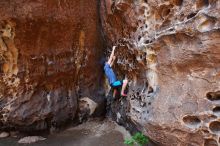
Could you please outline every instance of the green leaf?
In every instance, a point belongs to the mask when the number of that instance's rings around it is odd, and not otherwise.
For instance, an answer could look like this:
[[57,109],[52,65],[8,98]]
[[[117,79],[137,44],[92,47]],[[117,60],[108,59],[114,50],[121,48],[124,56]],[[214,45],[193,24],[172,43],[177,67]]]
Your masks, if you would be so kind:
[[133,146],[134,144],[135,143],[139,145],[139,146],[143,146],[143,145],[148,143],[149,141],[149,140],[143,133],[139,132],[136,132],[138,133],[134,133],[136,134],[132,136],[131,139],[126,139],[124,142],[124,144],[126,144],[130,146]]
[[134,143],[133,139],[126,139],[124,142],[124,144],[131,146],[135,145],[134,144]]

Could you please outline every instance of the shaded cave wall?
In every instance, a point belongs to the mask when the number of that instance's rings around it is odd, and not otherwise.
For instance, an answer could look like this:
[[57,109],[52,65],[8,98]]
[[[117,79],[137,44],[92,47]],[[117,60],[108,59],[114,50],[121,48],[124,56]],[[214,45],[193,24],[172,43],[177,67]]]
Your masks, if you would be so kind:
[[103,99],[104,91],[102,87],[103,77],[103,73],[100,62],[103,55],[103,51],[104,47],[99,24],[98,4],[97,0],[64,1],[56,0],[39,0],[35,1],[25,0],[0,1],[0,24],[1,28],[0,41],[0,58],[1,62],[0,91],[0,118],[1,128],[16,128],[29,131],[36,130],[43,130],[53,126],[59,126],[69,119],[74,119],[76,115],[79,98],[88,97],[98,103],[104,103]]

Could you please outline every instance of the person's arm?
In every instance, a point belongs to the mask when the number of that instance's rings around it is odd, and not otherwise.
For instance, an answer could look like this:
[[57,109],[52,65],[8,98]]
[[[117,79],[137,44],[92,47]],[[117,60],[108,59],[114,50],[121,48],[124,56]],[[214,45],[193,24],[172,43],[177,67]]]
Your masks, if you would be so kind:
[[116,58],[114,55],[110,64],[111,68],[112,66],[113,65]]
[[116,46],[113,46],[113,50],[112,51],[109,59],[107,63],[110,65],[111,65],[112,59],[113,61],[114,53]]

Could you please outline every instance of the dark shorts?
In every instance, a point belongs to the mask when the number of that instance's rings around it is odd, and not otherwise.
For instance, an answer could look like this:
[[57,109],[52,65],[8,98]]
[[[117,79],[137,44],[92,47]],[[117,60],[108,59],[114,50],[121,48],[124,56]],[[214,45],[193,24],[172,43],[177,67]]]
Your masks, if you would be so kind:
[[124,81],[118,80],[113,83],[111,85],[112,88],[118,88],[122,86],[123,82]]

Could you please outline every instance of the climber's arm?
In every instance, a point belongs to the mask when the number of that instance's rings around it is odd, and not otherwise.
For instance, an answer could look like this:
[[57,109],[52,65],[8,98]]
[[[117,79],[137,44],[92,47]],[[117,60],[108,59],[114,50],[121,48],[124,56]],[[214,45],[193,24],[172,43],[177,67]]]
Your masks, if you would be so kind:
[[112,51],[109,59],[107,63],[110,65],[111,65],[111,63],[114,57],[114,53],[116,46],[113,46],[113,50]]
[[114,55],[110,64],[111,68],[112,66],[113,65],[116,58]]

